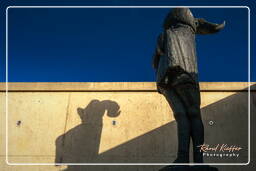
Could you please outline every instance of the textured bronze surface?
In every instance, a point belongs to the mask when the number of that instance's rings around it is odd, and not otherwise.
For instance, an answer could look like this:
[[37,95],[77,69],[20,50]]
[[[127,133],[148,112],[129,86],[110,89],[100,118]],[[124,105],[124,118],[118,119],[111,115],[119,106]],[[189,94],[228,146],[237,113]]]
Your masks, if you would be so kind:
[[164,29],[158,38],[157,45],[153,59],[153,68],[156,69],[157,81],[156,79],[158,92],[164,95],[173,111],[175,119],[177,123],[178,147],[177,158],[173,163],[189,163],[189,157],[190,137],[193,142],[193,155],[195,163],[203,163],[203,154],[200,150],[199,146],[204,144],[204,128],[201,116],[200,107],[201,102],[199,85],[198,80],[198,72],[196,51],[195,34],[208,34],[215,33],[224,28],[225,22],[218,24],[211,23],[203,19],[196,19],[188,8],[175,8],[166,17],[163,25]]

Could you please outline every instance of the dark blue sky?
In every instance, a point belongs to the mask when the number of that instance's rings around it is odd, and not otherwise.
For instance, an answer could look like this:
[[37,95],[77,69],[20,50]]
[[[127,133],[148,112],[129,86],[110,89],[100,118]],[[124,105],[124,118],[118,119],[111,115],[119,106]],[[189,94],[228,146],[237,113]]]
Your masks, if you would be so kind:
[[[12,8],[8,10],[9,18],[9,40],[9,81],[14,82],[33,81],[68,82],[77,81],[82,82],[129,81],[154,81],[155,77],[154,71],[151,66],[153,52],[154,52],[157,36],[162,30],[161,26],[164,18],[170,9],[144,9],[140,8],[124,9],[115,9],[111,8],[105,9],[60,9],[52,8],[50,9]],[[199,35],[197,38],[197,46],[199,70],[199,81],[248,81],[248,10],[245,8],[203,8],[205,9],[191,8],[195,17],[202,17],[212,22],[219,22],[226,21],[226,28],[217,34],[211,35]],[[255,72],[252,70],[252,80],[256,81]],[[5,81],[5,75],[1,74],[0,81]],[[1,72],[4,72],[3,61],[1,61]]]

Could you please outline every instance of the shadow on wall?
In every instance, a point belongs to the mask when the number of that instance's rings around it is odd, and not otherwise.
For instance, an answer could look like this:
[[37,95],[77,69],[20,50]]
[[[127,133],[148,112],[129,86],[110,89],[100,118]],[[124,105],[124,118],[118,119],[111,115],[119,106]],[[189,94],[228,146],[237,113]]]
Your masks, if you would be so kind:
[[99,146],[103,123],[102,122],[102,118],[106,110],[109,117],[117,117],[120,113],[119,106],[116,102],[108,100],[101,101],[97,100],[92,100],[84,109],[80,108],[77,109],[77,112],[80,117],[82,123],[74,128],[73,128],[64,134],[58,137],[56,141],[56,154],[55,163],[78,163],[87,162],[85,163],[95,162],[98,156]]
[[[97,100],[93,100],[85,109],[78,109],[78,113],[83,123],[57,138],[56,145],[56,163],[141,163],[167,163],[171,162],[175,159],[177,147],[176,126],[176,122],[174,121],[169,123],[138,137],[98,155],[102,124],[102,117],[105,110],[108,110],[108,115],[114,117],[119,116],[119,105],[115,102],[107,100],[101,102]],[[205,162],[214,163],[218,162],[221,163],[246,163],[248,160],[248,92],[239,92],[216,102],[211,104],[201,109],[205,130],[205,143],[212,145],[223,144],[240,146],[243,149],[237,153],[240,153],[238,157],[205,157]],[[125,169],[127,171],[140,171],[144,170],[151,171],[155,171],[164,166],[89,166],[69,165],[65,171],[84,171],[88,170],[101,171],[117,171]],[[254,91],[251,95],[251,115],[256,108],[256,94]],[[251,158],[255,157],[253,152]],[[213,120],[213,124],[208,123]]]

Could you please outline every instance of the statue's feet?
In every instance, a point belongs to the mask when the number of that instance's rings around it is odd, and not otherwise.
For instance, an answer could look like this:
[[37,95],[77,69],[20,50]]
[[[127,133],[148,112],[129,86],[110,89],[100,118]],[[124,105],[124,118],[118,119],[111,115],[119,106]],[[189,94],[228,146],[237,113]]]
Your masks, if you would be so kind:
[[173,163],[189,163],[189,159],[187,158],[178,158],[174,160]]
[[199,151],[195,152],[193,154],[194,163],[204,163],[203,158],[203,153]]

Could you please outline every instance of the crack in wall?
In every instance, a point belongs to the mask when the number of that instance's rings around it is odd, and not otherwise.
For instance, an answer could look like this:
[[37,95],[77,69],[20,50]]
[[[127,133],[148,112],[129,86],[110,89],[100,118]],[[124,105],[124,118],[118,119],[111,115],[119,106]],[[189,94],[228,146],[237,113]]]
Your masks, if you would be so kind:
[[[63,137],[62,144],[63,148],[65,144],[65,134],[67,130],[67,124],[69,115],[70,111],[69,113],[70,107],[70,106],[71,92],[70,94],[69,92],[67,103],[66,112],[66,116],[64,128],[64,132]],[[61,163],[63,159],[62,155],[61,154],[60,161]]]

